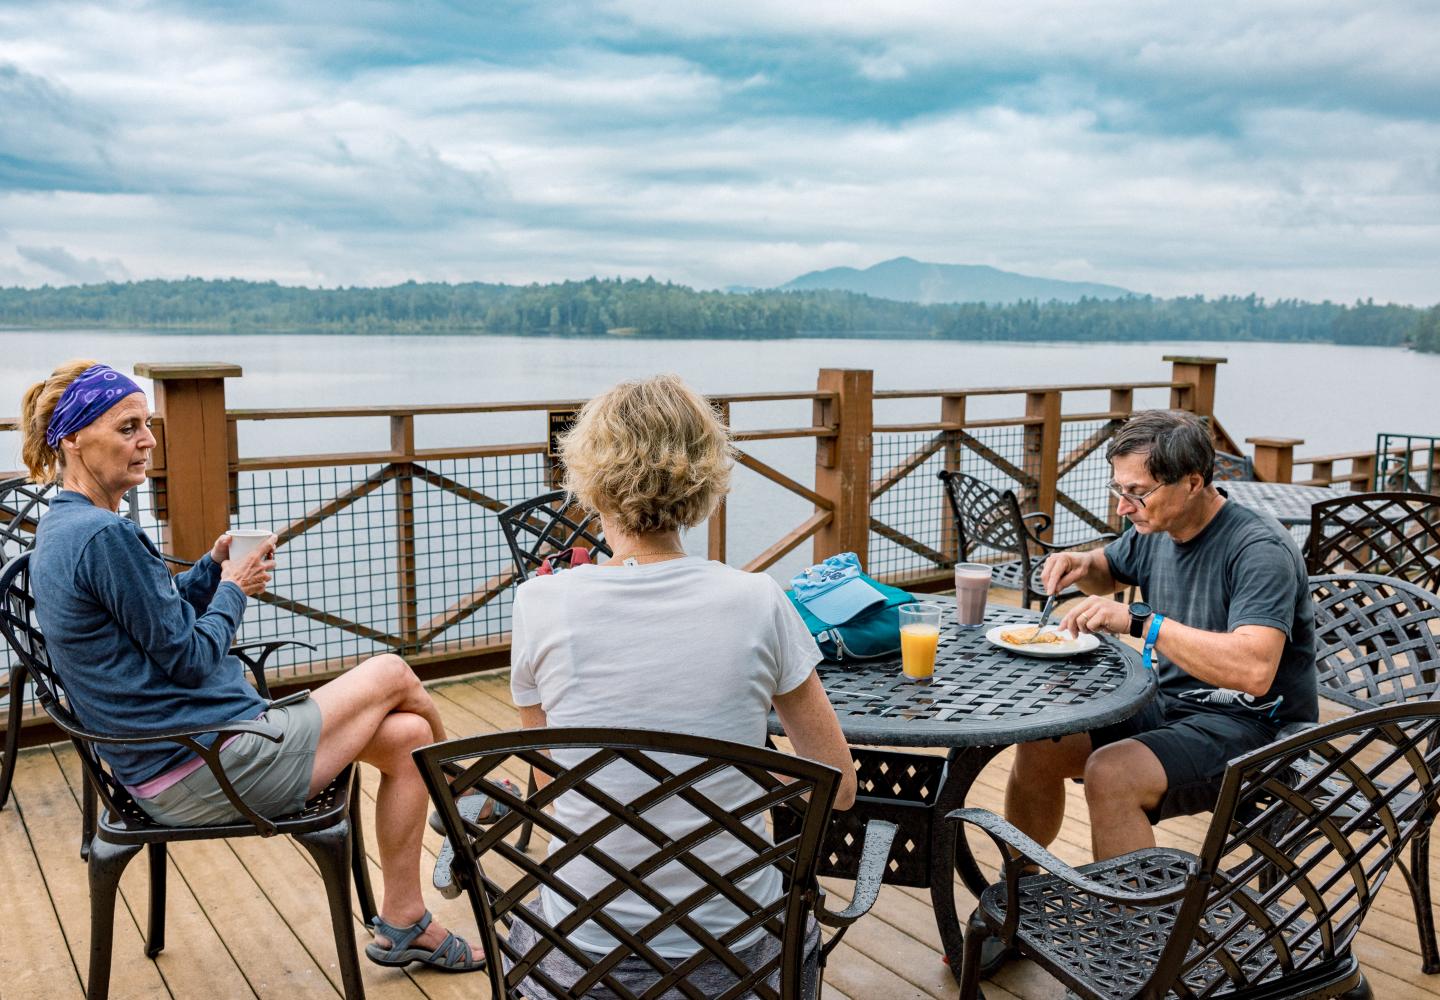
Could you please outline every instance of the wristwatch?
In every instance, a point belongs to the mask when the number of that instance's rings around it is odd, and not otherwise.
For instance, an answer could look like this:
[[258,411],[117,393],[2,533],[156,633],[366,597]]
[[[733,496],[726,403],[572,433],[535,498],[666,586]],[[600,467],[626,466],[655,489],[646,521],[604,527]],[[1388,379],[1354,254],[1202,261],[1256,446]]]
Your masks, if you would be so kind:
[[1136,638],[1143,637],[1146,620],[1151,616],[1152,610],[1149,605],[1141,601],[1136,601],[1129,606],[1130,618],[1129,635]]

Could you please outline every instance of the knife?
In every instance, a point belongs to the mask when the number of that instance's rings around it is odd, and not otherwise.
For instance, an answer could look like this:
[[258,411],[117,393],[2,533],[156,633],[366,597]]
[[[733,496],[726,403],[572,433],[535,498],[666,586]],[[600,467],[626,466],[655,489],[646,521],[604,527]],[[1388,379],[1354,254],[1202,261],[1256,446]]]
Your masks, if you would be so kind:
[[1051,594],[1047,599],[1042,610],[1040,621],[1031,637],[1031,642],[1039,636],[1051,617],[1056,601],[1056,595]]

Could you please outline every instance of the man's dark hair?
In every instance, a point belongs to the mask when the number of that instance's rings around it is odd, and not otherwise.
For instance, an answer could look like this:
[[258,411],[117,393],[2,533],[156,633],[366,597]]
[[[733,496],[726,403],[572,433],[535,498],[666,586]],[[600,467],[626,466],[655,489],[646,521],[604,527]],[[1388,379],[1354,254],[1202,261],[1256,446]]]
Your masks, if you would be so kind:
[[1111,462],[1118,456],[1140,453],[1146,454],[1146,469],[1160,484],[1173,484],[1193,473],[1200,473],[1206,486],[1211,483],[1215,453],[1208,426],[1199,418],[1188,411],[1155,409],[1137,412],[1126,421],[1107,446],[1106,457]]

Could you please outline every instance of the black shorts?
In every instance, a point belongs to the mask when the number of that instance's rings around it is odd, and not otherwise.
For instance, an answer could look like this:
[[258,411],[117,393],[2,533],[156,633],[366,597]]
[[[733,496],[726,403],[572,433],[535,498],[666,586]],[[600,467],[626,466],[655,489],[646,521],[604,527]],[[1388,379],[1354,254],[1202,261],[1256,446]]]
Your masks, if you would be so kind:
[[1150,749],[1161,762],[1167,777],[1167,789],[1158,806],[1146,812],[1152,823],[1171,817],[1213,810],[1228,761],[1274,741],[1278,736],[1280,725],[1270,720],[1251,718],[1174,698],[1161,691],[1139,714],[1119,723],[1089,732],[1094,749],[1126,739],[1135,739]]

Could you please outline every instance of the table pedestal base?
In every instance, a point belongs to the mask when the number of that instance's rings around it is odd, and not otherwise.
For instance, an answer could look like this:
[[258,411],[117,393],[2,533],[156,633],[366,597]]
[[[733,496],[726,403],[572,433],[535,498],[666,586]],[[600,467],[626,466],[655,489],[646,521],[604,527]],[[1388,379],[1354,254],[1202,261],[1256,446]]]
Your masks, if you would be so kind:
[[969,791],[985,766],[1003,750],[1004,746],[954,748],[949,751],[946,777],[935,804],[931,827],[929,888],[939,934],[952,975],[959,981],[961,970],[964,936],[955,901],[954,875],[958,873],[967,889],[977,897],[988,884],[965,838],[957,835],[957,825],[945,819],[950,812],[964,807]]

